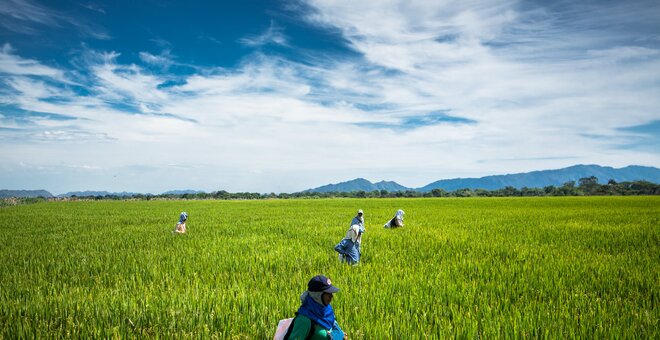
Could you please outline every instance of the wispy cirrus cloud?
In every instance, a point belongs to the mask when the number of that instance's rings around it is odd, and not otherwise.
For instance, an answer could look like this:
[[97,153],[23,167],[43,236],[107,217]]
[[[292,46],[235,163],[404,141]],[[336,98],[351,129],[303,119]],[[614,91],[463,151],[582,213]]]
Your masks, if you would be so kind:
[[29,34],[33,34],[37,31],[32,25],[37,24],[48,26],[60,26],[60,22],[64,19],[62,16],[39,5],[33,2],[24,0],[8,0],[0,3],[0,15],[3,19],[1,25],[7,29],[18,33]]
[[250,47],[260,47],[268,44],[281,45],[287,46],[287,38],[284,33],[283,28],[279,26],[273,21],[271,21],[270,26],[263,33],[256,35],[248,35],[238,40],[243,45]]
[[64,80],[64,71],[44,65],[38,61],[29,59],[22,58],[16,55],[10,44],[5,43],[0,50],[0,73],[12,75],[22,75],[41,76],[53,78],[62,81]]
[[49,28],[57,28],[70,25],[75,27],[80,34],[98,39],[106,40],[111,38],[104,29],[94,24],[53,9],[49,8],[31,0],[5,0],[0,3],[0,25],[5,29],[16,33],[33,36],[39,34]]

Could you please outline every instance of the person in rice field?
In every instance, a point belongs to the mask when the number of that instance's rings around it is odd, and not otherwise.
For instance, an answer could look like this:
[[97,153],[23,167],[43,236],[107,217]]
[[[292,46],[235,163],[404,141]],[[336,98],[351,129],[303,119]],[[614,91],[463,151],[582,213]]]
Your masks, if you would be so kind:
[[180,215],[179,221],[177,223],[173,232],[174,233],[186,233],[186,223],[188,216],[189,215],[185,212],[182,212]]
[[355,216],[351,222],[350,226],[354,225],[358,225],[359,227],[359,232],[357,240],[358,253],[362,254],[361,250],[362,242],[362,233],[363,235],[366,231],[365,226],[364,214],[362,209],[359,209],[356,216]]
[[354,224],[349,227],[345,237],[336,245],[334,249],[339,253],[339,261],[347,263],[353,265],[357,264],[360,260],[361,255],[360,248],[360,237],[361,239],[360,227],[358,224]]
[[300,295],[301,304],[284,337],[285,340],[302,340],[306,339],[317,340],[337,340],[348,339],[347,335],[340,328],[335,318],[334,310],[330,304],[333,299],[334,294],[338,292],[340,288],[334,287],[328,277],[321,275],[316,275],[308,283],[308,289]]
[[403,227],[404,225],[403,221],[405,212],[400,209],[396,212],[395,216],[384,225],[385,228],[390,228]]

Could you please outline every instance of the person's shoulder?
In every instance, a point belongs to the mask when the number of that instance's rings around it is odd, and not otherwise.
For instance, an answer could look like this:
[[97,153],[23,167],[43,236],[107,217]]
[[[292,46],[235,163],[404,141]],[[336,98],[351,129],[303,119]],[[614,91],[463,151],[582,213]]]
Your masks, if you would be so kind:
[[302,329],[309,330],[310,327],[311,329],[312,324],[312,320],[308,317],[304,315],[298,314],[294,322],[294,330],[297,329]]
[[311,324],[311,321],[312,322],[310,318],[304,315],[300,314],[298,314],[297,317],[296,322],[300,322],[304,323]]
[[311,319],[304,315],[298,314],[293,322],[293,328],[291,331],[289,338],[294,340],[301,339],[306,339],[311,330],[312,324]]

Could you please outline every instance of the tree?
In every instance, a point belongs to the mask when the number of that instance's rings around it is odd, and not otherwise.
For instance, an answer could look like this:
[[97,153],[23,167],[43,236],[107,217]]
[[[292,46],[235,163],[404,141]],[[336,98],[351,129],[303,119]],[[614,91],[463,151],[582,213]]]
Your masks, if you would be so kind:
[[454,191],[454,193],[455,197],[470,197],[474,196],[474,194],[472,190],[468,188],[463,188],[465,189],[461,189]]
[[231,194],[224,190],[220,190],[213,193],[213,197],[219,199],[229,199]]
[[554,195],[556,191],[556,188],[552,185],[551,185],[543,188],[544,193],[547,195]]
[[575,181],[569,181],[565,183],[562,186],[556,190],[556,195],[559,196],[576,196],[580,193],[576,190],[575,185]]
[[417,197],[418,195],[419,194],[415,191],[411,190],[406,190],[404,194],[406,196],[404,197],[409,197],[409,198],[413,197]]
[[533,188],[523,187],[520,192],[522,196],[542,196],[544,195],[544,191],[541,189],[537,188]]
[[447,195],[446,191],[442,189],[438,188],[431,190],[431,193],[433,197],[443,197]]

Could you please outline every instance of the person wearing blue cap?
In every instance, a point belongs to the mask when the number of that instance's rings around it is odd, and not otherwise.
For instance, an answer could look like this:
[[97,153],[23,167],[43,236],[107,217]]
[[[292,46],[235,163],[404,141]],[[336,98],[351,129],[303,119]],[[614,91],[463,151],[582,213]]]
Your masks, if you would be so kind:
[[301,340],[307,339],[316,340],[338,340],[347,339],[347,335],[342,331],[335,319],[334,310],[330,304],[334,294],[340,290],[333,285],[328,277],[321,275],[317,275],[308,282],[308,289],[301,295],[300,299],[302,303],[288,329],[284,339]]
[[186,223],[188,216],[189,215],[185,212],[182,212],[180,215],[179,221],[178,221],[174,230],[173,233],[186,233]]

